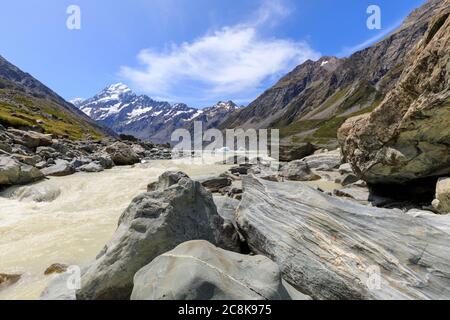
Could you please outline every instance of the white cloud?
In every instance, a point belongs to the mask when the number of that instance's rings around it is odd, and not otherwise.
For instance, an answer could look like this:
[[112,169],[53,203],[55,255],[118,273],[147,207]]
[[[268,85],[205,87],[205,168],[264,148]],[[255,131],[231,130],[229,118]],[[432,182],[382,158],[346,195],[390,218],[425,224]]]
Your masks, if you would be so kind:
[[269,21],[275,21],[277,17],[285,16],[289,12],[277,1],[270,1],[264,3],[252,20],[238,25],[225,27],[212,33],[203,36],[191,42],[178,45],[171,45],[170,49],[163,52],[147,49],[141,51],[138,56],[138,61],[142,64],[141,68],[122,67],[120,72],[123,77],[148,94],[162,96],[168,98],[175,97],[180,98],[189,91],[194,98],[210,99],[237,98],[248,93],[252,94],[256,91],[270,78],[287,72],[307,59],[317,59],[320,55],[305,42],[285,39],[269,38],[261,37],[259,29]]

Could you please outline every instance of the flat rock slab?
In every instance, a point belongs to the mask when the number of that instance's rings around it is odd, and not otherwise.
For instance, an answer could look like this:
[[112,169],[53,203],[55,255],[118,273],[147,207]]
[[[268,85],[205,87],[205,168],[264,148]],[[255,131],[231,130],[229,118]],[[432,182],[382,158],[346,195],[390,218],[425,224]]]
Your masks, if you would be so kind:
[[279,267],[269,259],[263,256],[251,256],[234,253],[220,249],[205,241],[192,241],[181,244],[173,250],[158,257],[149,264],[137,272],[134,278],[134,287],[131,300],[291,300],[291,296],[283,284]]
[[418,219],[399,210],[394,210],[375,208],[332,197],[317,191],[301,183],[288,182],[284,183],[269,182],[248,175],[243,181],[245,195],[237,212],[237,222],[241,232],[246,239],[251,249],[272,259],[280,266],[284,278],[298,290],[319,299],[450,299],[450,235],[422,219]]

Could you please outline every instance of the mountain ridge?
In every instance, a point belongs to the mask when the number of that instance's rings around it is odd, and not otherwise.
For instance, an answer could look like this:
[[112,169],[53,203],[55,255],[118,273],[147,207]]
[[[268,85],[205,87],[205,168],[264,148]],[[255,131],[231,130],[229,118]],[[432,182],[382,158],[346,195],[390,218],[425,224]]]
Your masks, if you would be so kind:
[[441,0],[429,0],[421,7],[413,11],[405,20],[400,27],[378,42],[345,58],[325,56],[316,61],[309,60],[298,66],[246,107],[234,113],[221,123],[220,128],[279,128],[283,143],[312,142],[321,145],[337,147],[337,130],[344,121],[352,116],[372,111],[378,106],[391,88],[396,84],[402,73],[409,53],[426,32],[430,21],[436,12],[445,3]]

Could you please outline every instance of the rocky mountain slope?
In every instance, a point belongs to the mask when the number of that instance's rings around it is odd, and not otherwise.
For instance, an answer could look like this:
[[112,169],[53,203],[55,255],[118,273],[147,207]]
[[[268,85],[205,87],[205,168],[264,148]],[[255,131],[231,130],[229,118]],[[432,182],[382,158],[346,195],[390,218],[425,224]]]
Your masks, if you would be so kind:
[[232,101],[224,102],[220,101],[216,105],[201,110],[200,115],[187,122],[184,127],[192,132],[194,128],[194,122],[198,121],[201,122],[204,130],[218,128],[225,119],[240,108]]
[[348,120],[339,131],[344,156],[353,166],[358,174],[371,183],[406,183],[420,178],[437,177],[449,174],[450,170],[450,20],[450,5],[435,16],[430,25],[428,31],[410,54],[408,62],[399,82],[389,93],[379,107],[370,114],[360,116]]
[[306,61],[280,80],[277,84],[265,92],[247,107],[235,113],[221,124],[221,128],[243,127],[262,128],[279,128],[282,137],[285,142],[312,142],[324,145],[336,145],[336,131],[347,118],[370,111],[377,107],[397,82],[405,67],[405,61],[411,51],[427,30],[430,21],[439,9],[445,5],[444,0],[429,0],[426,4],[409,15],[400,28],[381,41],[364,50],[355,53],[348,58],[324,57],[317,61]]
[[121,134],[133,135],[138,138],[151,141],[157,143],[169,143],[172,132],[179,128],[193,128],[193,121],[202,121],[205,129],[218,126],[226,117],[238,108],[233,102],[221,102],[211,107],[201,110],[189,107],[183,103],[173,104],[166,102],[156,101],[145,95],[138,95],[121,82],[108,87],[92,98],[85,100],[76,99],[72,101],[76,106],[91,118]]
[[105,134],[104,129],[97,124],[88,117],[29,74],[24,72],[0,56],[0,124],[6,127],[24,128],[42,132],[49,133],[72,139],[78,139],[90,137],[99,138]]

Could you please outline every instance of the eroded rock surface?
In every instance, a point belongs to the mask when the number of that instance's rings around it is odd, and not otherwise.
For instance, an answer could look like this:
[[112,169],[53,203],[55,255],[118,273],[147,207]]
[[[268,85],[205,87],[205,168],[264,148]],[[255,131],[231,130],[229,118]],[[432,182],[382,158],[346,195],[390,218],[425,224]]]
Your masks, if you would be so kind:
[[[278,183],[266,181],[249,176],[243,179],[244,195],[237,213],[237,221],[240,231],[253,251],[269,257],[279,265],[285,278],[297,289],[317,299],[448,299],[450,295],[450,261],[449,234],[435,227],[425,219],[418,219],[399,210],[394,210],[375,208],[332,197],[300,183],[292,182]],[[374,279],[378,281],[376,285],[371,284]]]

